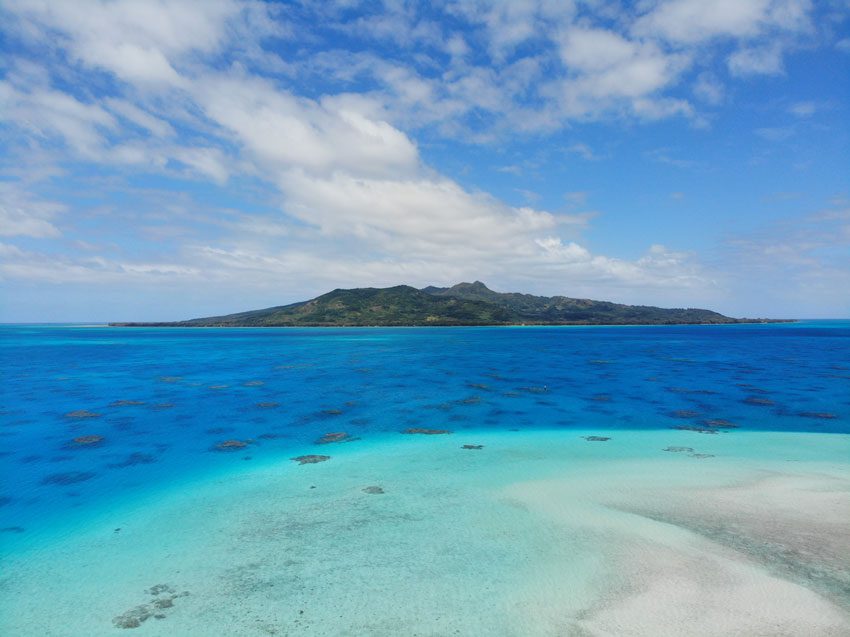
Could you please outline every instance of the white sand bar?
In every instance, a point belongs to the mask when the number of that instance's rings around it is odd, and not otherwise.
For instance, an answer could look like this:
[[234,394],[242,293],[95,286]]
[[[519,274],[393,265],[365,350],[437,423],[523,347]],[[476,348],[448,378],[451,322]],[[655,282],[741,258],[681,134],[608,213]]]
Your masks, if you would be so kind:
[[[300,466],[286,460],[189,485],[105,515],[85,528],[4,559],[0,579],[0,633],[19,636],[118,635],[517,635],[725,635],[850,635],[850,436],[743,432],[713,435],[674,431],[569,432],[458,433],[441,436],[393,436],[380,441],[323,446],[319,452],[334,456],[329,462]],[[587,434],[610,436],[608,441],[584,441]],[[482,444],[483,450],[461,449],[461,444]],[[363,492],[369,487],[381,487],[385,493]]]

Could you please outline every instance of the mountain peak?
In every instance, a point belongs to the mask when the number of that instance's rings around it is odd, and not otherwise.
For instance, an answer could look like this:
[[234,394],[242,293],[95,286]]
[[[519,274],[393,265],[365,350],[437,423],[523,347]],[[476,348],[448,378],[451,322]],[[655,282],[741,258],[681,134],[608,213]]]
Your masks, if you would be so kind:
[[464,289],[490,292],[491,290],[484,283],[479,280],[477,280],[472,283],[466,282],[462,282],[455,285],[450,289]]

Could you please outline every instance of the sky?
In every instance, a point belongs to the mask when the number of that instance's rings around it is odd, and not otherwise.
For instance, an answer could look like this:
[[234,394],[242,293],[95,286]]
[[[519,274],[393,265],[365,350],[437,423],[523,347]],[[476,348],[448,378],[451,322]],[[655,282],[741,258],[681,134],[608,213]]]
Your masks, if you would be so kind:
[[480,279],[495,289],[676,307],[705,307],[738,317],[850,318],[850,0],[505,0],[255,2],[148,0],[1,0],[0,5],[0,322],[174,320],[303,301],[335,288],[440,285]]

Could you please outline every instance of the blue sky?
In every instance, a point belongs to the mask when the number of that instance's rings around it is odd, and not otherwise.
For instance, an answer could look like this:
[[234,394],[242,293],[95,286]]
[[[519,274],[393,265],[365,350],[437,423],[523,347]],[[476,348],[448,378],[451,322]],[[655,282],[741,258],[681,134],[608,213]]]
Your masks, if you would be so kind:
[[446,284],[479,278],[495,289],[662,305],[707,307],[737,316],[850,317],[850,4],[845,0],[714,0],[442,2],[208,2],[4,0],[0,13],[0,321],[78,321],[178,319],[300,301],[337,287]]

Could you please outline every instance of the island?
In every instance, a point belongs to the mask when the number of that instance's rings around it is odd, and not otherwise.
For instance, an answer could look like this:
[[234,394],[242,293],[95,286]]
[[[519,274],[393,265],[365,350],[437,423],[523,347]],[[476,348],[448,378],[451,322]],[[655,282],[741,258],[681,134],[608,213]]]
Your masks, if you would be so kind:
[[644,325],[725,324],[789,322],[783,319],[754,319],[732,318],[710,310],[691,308],[663,308],[557,296],[549,297],[528,294],[495,292],[479,281],[460,283],[449,288],[429,286],[421,289],[405,285],[383,288],[337,289],[307,301],[239,313],[171,322],[115,322],[108,325],[118,327],[352,327],[375,326],[500,326],[523,325]]

